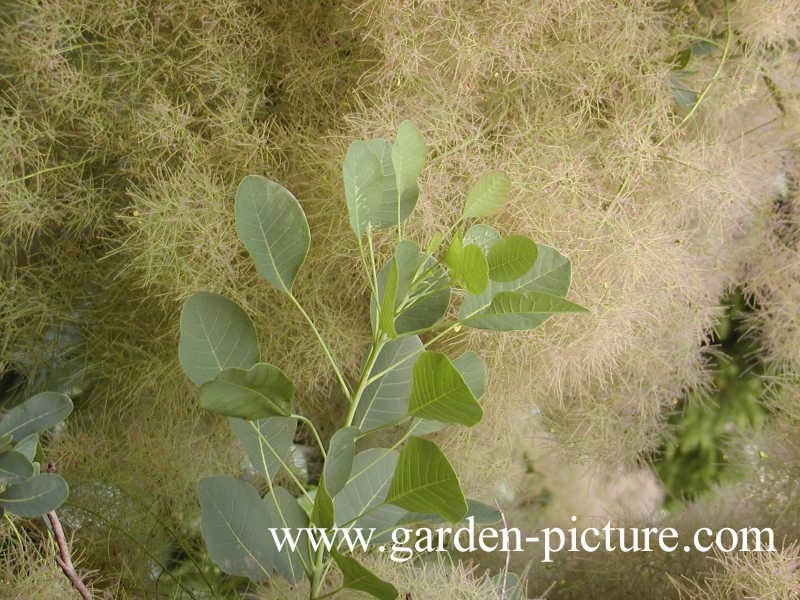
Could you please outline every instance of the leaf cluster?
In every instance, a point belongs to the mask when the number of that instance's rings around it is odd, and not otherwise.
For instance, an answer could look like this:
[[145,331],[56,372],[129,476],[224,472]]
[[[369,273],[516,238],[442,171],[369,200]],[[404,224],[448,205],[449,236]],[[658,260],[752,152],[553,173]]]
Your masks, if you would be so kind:
[[42,474],[40,463],[37,459],[40,433],[58,424],[71,413],[73,406],[69,397],[63,393],[43,392],[28,399],[9,410],[0,419],[0,491],[0,512],[6,512],[28,518],[40,516],[59,507],[66,499],[69,489],[65,480],[58,474],[46,472]]
[[[399,523],[458,522],[470,516],[491,522],[499,518],[495,510],[465,498],[456,474],[444,453],[427,435],[454,423],[471,428],[483,418],[480,400],[486,389],[487,368],[479,356],[469,351],[454,359],[430,347],[449,333],[464,327],[501,331],[531,330],[556,313],[581,312],[585,309],[565,299],[572,275],[569,260],[552,248],[518,235],[501,236],[494,228],[474,221],[496,213],[507,201],[510,183],[505,174],[493,172],[480,178],[466,195],[463,212],[446,233],[434,236],[424,249],[405,237],[402,225],[415,207],[420,191],[416,182],[425,162],[425,145],[416,126],[404,120],[393,143],[383,139],[352,142],[343,162],[343,181],[349,220],[371,289],[370,316],[372,339],[356,381],[348,381],[334,355],[292,290],[310,246],[310,232],[302,206],[288,189],[260,175],[246,176],[237,189],[235,207],[236,231],[255,265],[256,271],[286,296],[303,315],[326,356],[350,407],[344,421],[325,447],[312,421],[294,412],[294,384],[279,367],[262,361],[253,323],[237,304],[211,292],[199,292],[185,302],[181,316],[180,361],[188,377],[199,386],[200,406],[227,417],[251,462],[268,484],[264,497],[251,484],[226,476],[204,478],[199,485],[203,535],[213,560],[226,572],[263,582],[277,572],[292,583],[305,576],[310,578],[312,598],[318,597],[332,562],[343,572],[343,588],[359,589],[379,598],[396,598],[397,590],[365,569],[337,543],[327,548],[304,540],[291,550],[266,533],[275,529],[360,527],[375,532],[374,543]],[[311,429],[325,461],[317,486],[301,481],[291,463],[294,432],[301,421]],[[382,229],[397,237],[394,254],[378,269],[373,236]],[[371,435],[382,429],[398,435],[395,443],[385,448],[365,447]],[[274,481],[282,470],[302,493],[298,499]]]

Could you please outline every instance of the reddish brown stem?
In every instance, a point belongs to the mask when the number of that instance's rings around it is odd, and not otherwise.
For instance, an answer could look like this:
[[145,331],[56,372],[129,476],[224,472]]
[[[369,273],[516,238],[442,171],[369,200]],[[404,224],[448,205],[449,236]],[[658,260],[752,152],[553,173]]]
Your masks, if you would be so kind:
[[59,519],[55,511],[49,511],[47,515],[53,531],[55,539],[57,543],[60,557],[57,557],[56,560],[67,578],[71,581],[73,587],[77,590],[84,600],[92,600],[92,596],[77,573],[72,563],[69,548]]

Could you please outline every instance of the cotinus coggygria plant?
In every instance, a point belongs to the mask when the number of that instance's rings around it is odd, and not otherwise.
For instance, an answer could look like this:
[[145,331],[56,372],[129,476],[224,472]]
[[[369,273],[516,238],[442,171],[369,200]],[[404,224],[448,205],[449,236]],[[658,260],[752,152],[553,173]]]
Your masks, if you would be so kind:
[[[311,599],[330,596],[344,588],[356,589],[386,600],[397,597],[396,588],[368,571],[337,542],[329,548],[302,539],[295,549],[278,546],[269,528],[374,528],[373,542],[380,542],[399,523],[459,522],[470,514],[483,523],[497,517],[496,510],[464,498],[457,476],[441,449],[426,436],[451,424],[472,427],[482,419],[481,399],[487,382],[485,363],[471,351],[454,358],[432,349],[438,340],[463,327],[500,331],[531,330],[556,313],[585,312],[583,308],[565,299],[571,280],[571,262],[554,249],[518,235],[501,236],[493,227],[475,222],[500,210],[508,197],[509,179],[497,171],[479,178],[467,195],[462,212],[445,234],[437,234],[422,248],[404,235],[403,223],[415,207],[419,193],[417,180],[425,161],[425,145],[417,128],[408,120],[400,124],[394,143],[381,139],[352,142],[342,165],[346,203],[371,293],[370,318],[372,338],[357,378],[348,379],[292,288],[310,246],[310,231],[300,202],[280,184],[258,175],[246,176],[237,189],[235,207],[236,230],[260,275],[287,296],[304,317],[326,357],[350,408],[325,447],[312,420],[294,411],[294,384],[279,367],[262,361],[253,324],[242,308],[220,295],[199,291],[182,306],[179,360],[188,377],[199,387],[200,406],[226,416],[253,466],[266,481],[266,495],[245,481],[226,476],[208,477],[199,482],[203,536],[212,559],[225,572],[263,582],[278,574],[292,582],[308,577]],[[310,427],[324,461],[321,476],[315,486],[298,474],[291,457],[294,437],[299,421]],[[379,267],[373,237],[382,230],[397,239],[393,255]],[[395,437],[389,447],[369,447],[370,435],[383,429]],[[340,588],[323,592],[333,563],[341,570]],[[281,470],[298,496],[274,483]]]

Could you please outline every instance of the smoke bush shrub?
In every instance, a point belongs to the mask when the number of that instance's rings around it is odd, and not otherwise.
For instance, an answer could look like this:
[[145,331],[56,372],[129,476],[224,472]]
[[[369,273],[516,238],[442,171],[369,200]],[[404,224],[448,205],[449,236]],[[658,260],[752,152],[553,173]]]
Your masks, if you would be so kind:
[[[342,588],[359,589],[379,598],[396,598],[397,590],[338,549],[313,549],[303,540],[294,552],[277,547],[268,528],[347,527],[374,528],[380,535],[401,522],[458,522],[470,515],[485,522],[500,519],[492,508],[465,499],[455,471],[440,448],[426,436],[454,423],[471,428],[484,414],[479,401],[486,387],[486,364],[471,351],[453,359],[431,348],[438,340],[464,327],[500,331],[525,331],[537,327],[554,314],[587,310],[565,299],[571,280],[571,262],[556,250],[518,235],[502,236],[490,226],[474,220],[494,214],[506,203],[510,183],[504,174],[494,171],[480,178],[466,196],[462,212],[446,233],[436,233],[423,250],[405,235],[403,224],[414,208],[420,192],[416,181],[425,163],[425,145],[416,126],[404,120],[393,143],[380,139],[352,142],[343,163],[343,177],[350,226],[358,239],[361,261],[371,290],[370,317],[372,336],[356,382],[347,381],[330,348],[291,289],[310,246],[310,231],[300,202],[282,185],[257,175],[246,176],[237,189],[235,209],[236,231],[262,277],[288,297],[305,319],[330,364],[349,407],[342,425],[325,446],[313,422],[294,411],[294,383],[279,367],[261,361],[255,329],[245,311],[221,295],[199,291],[185,302],[181,315],[180,362],[189,379],[198,386],[200,405],[227,417],[253,466],[266,481],[267,493],[263,496],[251,484],[226,476],[203,478],[199,484],[203,536],[213,559],[225,572],[263,582],[277,572],[290,582],[308,577],[312,598],[320,597],[332,562],[343,572]],[[292,463],[293,440],[299,421],[310,429],[325,463],[318,484],[302,481]],[[396,241],[393,255],[379,268],[373,235],[383,229],[390,230]],[[395,440],[389,447],[360,449],[377,432],[388,432]],[[281,470],[299,492],[299,498],[274,482]]]

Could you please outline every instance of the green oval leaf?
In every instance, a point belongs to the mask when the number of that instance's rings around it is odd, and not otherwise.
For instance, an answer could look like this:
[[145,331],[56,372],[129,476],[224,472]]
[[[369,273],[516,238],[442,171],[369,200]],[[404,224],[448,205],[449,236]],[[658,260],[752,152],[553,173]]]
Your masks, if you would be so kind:
[[505,282],[515,280],[523,276],[536,263],[537,253],[537,244],[524,236],[515,236],[502,238],[492,245],[486,257],[490,278],[495,281]]
[[540,292],[519,293],[515,292],[502,292],[494,296],[490,305],[473,317],[463,322],[471,327],[501,331],[528,330],[535,328],[552,315],[558,313],[572,313],[589,312],[586,308],[571,302],[563,298]]
[[399,204],[399,198],[397,186],[397,181],[392,158],[392,146],[387,140],[376,138],[365,142],[377,158],[381,166],[382,178],[382,192],[380,201],[372,206],[369,219],[370,224],[374,230],[397,225],[398,211],[402,212],[402,208]]
[[467,291],[476,294],[481,293],[489,283],[489,266],[481,248],[475,244],[464,245],[460,235],[456,233],[444,257],[444,262],[448,265],[452,279],[462,284]]
[[403,221],[414,210],[419,194],[417,179],[424,166],[426,150],[424,141],[417,127],[411,121],[405,120],[399,124],[396,138],[391,150],[391,156],[396,178],[398,195],[396,224]]
[[21,453],[14,451],[8,451],[0,454],[0,484],[7,485],[28,479],[34,475],[34,468],[30,461]]
[[39,438],[38,434],[30,434],[21,440],[15,445],[14,450],[20,453],[32,462],[34,461],[36,452],[38,446]]
[[294,386],[291,380],[276,366],[266,363],[257,363],[248,369],[232,368],[224,370],[213,380],[202,385],[199,391],[199,403],[204,409],[227,416],[250,420],[276,416],[289,416],[292,412],[292,403],[294,392]]
[[9,486],[0,496],[0,506],[8,512],[23,517],[30,518],[39,516],[57,508],[65,501],[68,495],[69,488],[65,480],[57,474],[51,473],[37,475],[20,483]]
[[[309,521],[305,512],[290,493],[282,487],[273,487],[272,493],[266,495],[263,499],[267,514],[268,527],[275,528],[289,528],[292,535],[298,535],[300,529],[308,527]],[[286,543],[279,549],[271,532],[265,530],[257,530],[261,535],[267,538],[275,568],[289,583],[294,583],[305,576],[301,557],[309,564],[306,539],[301,539],[295,551]]]
[[361,452],[355,456],[350,476],[346,484],[334,498],[336,524],[341,527],[345,526],[374,527],[380,531],[391,526],[399,520],[404,513],[390,507],[388,511],[382,505],[386,496],[399,457],[395,451],[382,448],[373,448]]
[[411,436],[402,449],[394,475],[385,502],[399,506],[409,511],[421,513],[434,513],[440,515],[450,522],[455,523],[461,520],[467,512],[468,507],[455,473],[446,457],[434,442]]
[[304,212],[296,198],[281,185],[262,176],[250,175],[243,179],[236,192],[235,217],[237,234],[247,249],[259,273],[278,289],[289,294],[296,276],[307,254],[310,243],[310,233]]
[[476,425],[482,417],[483,411],[460,373],[446,355],[438,352],[425,351],[421,354],[414,367],[412,389],[409,401],[408,415],[450,423],[458,423],[468,426]]
[[420,352],[422,344],[418,336],[406,336],[387,342],[382,348],[369,375],[370,377],[389,369],[386,373],[366,387],[354,415],[353,425],[362,431],[371,430],[400,419],[407,414],[413,378],[413,370],[417,357],[405,358]]
[[[484,393],[487,385],[487,370],[485,362],[475,352],[467,351],[452,362],[459,372],[475,398],[478,401]],[[440,431],[449,425],[449,423],[423,418],[415,418],[409,430],[412,435],[421,436]]]
[[372,596],[381,600],[393,600],[397,597],[398,593],[397,589],[389,583],[382,580],[372,573],[351,557],[345,556],[341,554],[333,547],[331,554],[334,560],[341,571],[343,576],[343,580],[342,587],[366,592]]
[[332,497],[340,491],[347,481],[351,473],[355,454],[355,442],[360,432],[357,427],[345,427],[335,432],[330,441],[328,454],[324,465],[323,472],[326,488]]
[[343,176],[346,200],[349,215],[350,225],[357,237],[361,237],[370,225],[374,213],[381,204],[383,199],[384,177],[382,162],[367,142],[357,141],[351,144],[347,152],[343,165]]
[[7,411],[0,419],[0,435],[10,434],[14,441],[19,442],[28,436],[45,430],[63,421],[73,411],[73,404],[71,400],[66,394],[54,392],[43,392],[35,395]]
[[490,274],[490,267],[480,247],[474,244],[469,244],[464,247],[460,274],[460,278],[463,282],[467,291],[474,294],[478,294],[484,291],[488,285]]
[[201,510],[201,530],[210,557],[224,573],[246,577],[256,582],[269,580],[274,568],[274,549],[271,545],[268,529],[272,524],[265,504],[254,487],[243,481],[225,476],[201,478],[198,485]]
[[483,217],[491,215],[501,208],[506,203],[510,189],[510,179],[503,173],[498,171],[489,173],[480,178],[471,189],[466,198],[463,216],[468,218],[473,217]]
[[184,303],[180,320],[179,361],[184,371],[192,382],[198,385],[211,381],[221,372],[229,368],[249,368],[259,361],[260,355],[254,326],[245,312],[235,303],[220,295],[208,292],[197,292]]
[[456,233],[453,237],[449,246],[443,257],[444,262],[449,268],[454,279],[458,279],[460,274],[461,264],[463,260],[463,241],[460,234]]

